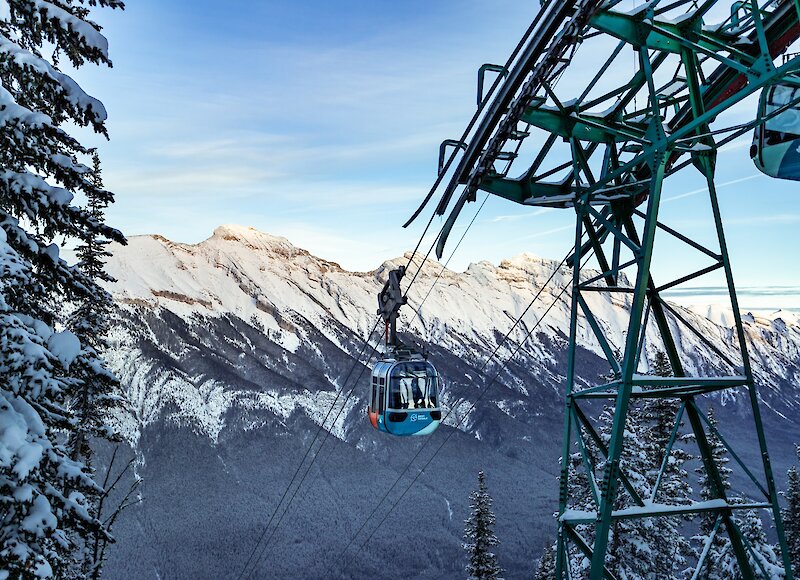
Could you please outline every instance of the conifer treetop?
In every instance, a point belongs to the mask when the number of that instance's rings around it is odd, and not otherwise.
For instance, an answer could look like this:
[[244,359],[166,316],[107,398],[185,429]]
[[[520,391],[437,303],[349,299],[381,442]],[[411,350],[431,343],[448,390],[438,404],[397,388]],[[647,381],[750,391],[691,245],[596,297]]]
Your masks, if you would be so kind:
[[471,515],[465,522],[464,542],[463,546],[468,555],[468,563],[465,569],[470,579],[481,580],[501,580],[502,569],[498,566],[497,557],[491,549],[499,545],[499,541],[494,533],[493,528],[496,522],[495,516],[491,509],[492,499],[488,492],[485,473],[481,470],[478,475],[479,488],[470,494],[470,501]]

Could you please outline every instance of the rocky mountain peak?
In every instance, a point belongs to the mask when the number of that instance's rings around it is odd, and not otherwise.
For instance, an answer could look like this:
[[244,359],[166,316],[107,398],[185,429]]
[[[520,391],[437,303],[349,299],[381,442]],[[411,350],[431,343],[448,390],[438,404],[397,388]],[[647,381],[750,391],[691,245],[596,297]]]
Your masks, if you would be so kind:
[[[108,357],[132,404],[118,416],[119,430],[142,456],[149,496],[145,503],[159,518],[176,513],[176,490],[201,483],[184,494],[201,520],[242,505],[237,517],[252,517],[253,489],[279,489],[321,424],[337,441],[311,473],[315,492],[336,481],[335,494],[327,490],[320,511],[310,511],[298,527],[326,539],[326,531],[314,528],[333,505],[356,506],[380,478],[395,479],[394,465],[404,464],[412,442],[383,437],[369,425],[364,412],[369,391],[369,342],[380,353],[383,328],[377,325],[376,298],[389,270],[408,263],[410,254],[385,261],[372,272],[352,273],[292,245],[288,240],[242,226],[220,226],[208,240],[195,245],[175,243],[159,236],[137,236],[126,246],[112,245],[107,269],[118,280],[107,287],[119,302]],[[443,270],[440,263],[428,260],[408,295],[409,305],[401,313],[399,327],[404,340],[425,346],[444,381],[440,404],[448,411],[444,425],[459,427],[429,472],[438,478],[433,496],[430,478],[421,495],[439,538],[451,538],[454,554],[460,550],[460,516],[451,509],[466,497],[478,467],[496,474],[497,489],[514,508],[505,521],[514,522],[506,537],[540,529],[555,500],[554,474],[557,470],[570,313],[565,291],[573,281],[569,267],[555,271],[560,262],[525,254],[495,264],[481,260],[462,272]],[[770,317],[747,315],[745,326],[774,458],[793,458],[800,401],[800,325],[790,312]],[[720,309],[701,312],[675,307],[735,363],[740,360],[728,313]],[[613,346],[623,345],[629,297],[593,293],[585,298]],[[718,376],[721,359],[682,325],[673,325],[686,370],[694,376]],[[577,333],[580,349],[579,381],[588,384],[609,368],[584,316],[579,315]],[[714,398],[724,424],[737,425],[750,402],[741,395]],[[519,480],[554,493],[518,512]],[[647,355],[638,371],[646,373],[661,341],[651,322],[643,348]],[[185,519],[181,510],[178,546],[203,527]],[[128,532],[152,547],[139,518]],[[414,257],[403,285],[407,289],[422,259]],[[750,453],[749,432],[737,428],[733,433]],[[519,571],[530,562],[528,552],[519,549]],[[524,322],[514,327],[507,342],[499,343],[522,313]],[[297,541],[284,561],[297,559]],[[530,531],[520,533],[519,520],[528,522]],[[224,537],[215,529],[209,545]],[[492,365],[484,366],[491,352],[497,352]],[[138,553],[123,565],[138,564]]]
[[237,243],[256,251],[264,251],[285,257],[308,256],[308,252],[296,247],[285,237],[270,235],[250,226],[232,224],[218,226],[210,237],[199,245],[207,245],[220,242],[227,243]]

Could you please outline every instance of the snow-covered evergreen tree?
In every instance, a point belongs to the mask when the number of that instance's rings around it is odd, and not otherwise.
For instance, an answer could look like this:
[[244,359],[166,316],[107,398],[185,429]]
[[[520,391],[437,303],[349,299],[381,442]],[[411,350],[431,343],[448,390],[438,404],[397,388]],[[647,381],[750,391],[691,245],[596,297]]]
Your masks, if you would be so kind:
[[[654,502],[672,505],[687,504],[692,501],[692,491],[684,465],[692,457],[681,444],[685,438],[678,432],[673,446],[668,455],[666,453],[672,434],[679,409],[679,401],[669,398],[644,399],[641,405],[641,417],[637,423],[640,432],[638,436],[646,456],[648,486],[651,491],[658,484]],[[664,565],[664,573],[675,575],[682,569],[691,553],[691,547],[684,535],[682,518],[666,517],[653,520],[651,524],[657,531],[650,546],[654,560]],[[658,349],[651,364],[651,374],[664,377],[674,376],[667,354]],[[664,470],[658,478],[663,465]]]
[[[667,398],[645,399],[642,405],[642,418],[640,423],[643,431],[643,439],[646,445],[651,469],[648,475],[651,485],[655,485],[658,473],[664,463],[666,450],[670,440],[680,406],[678,400]],[[660,503],[677,504],[684,504],[691,501],[691,487],[688,482],[688,474],[683,468],[684,463],[692,458],[680,444],[683,440],[679,432],[666,462],[656,501]],[[667,377],[673,376],[672,367],[666,354],[662,350],[657,350],[652,363],[652,375]]]
[[[753,550],[755,557],[748,549],[748,559],[752,568],[758,576],[763,576],[765,571],[767,578],[777,580],[786,576],[777,549],[768,542],[766,534],[763,528],[763,523],[756,510],[746,510],[737,521],[743,537]],[[737,571],[734,580],[739,580],[744,577]]]
[[[688,547],[678,530],[678,522],[673,518],[633,518],[614,522],[609,536],[608,567],[618,578],[674,578],[684,567],[685,557]],[[644,423],[643,405],[637,402],[631,402],[625,432],[626,441],[621,458],[621,467],[641,497],[648,499],[652,492],[652,483],[647,476],[653,469],[652,445],[648,441],[648,432]],[[613,411],[609,408],[601,415],[599,433],[608,445],[613,422]],[[635,505],[627,492],[621,489],[614,509],[624,509]]]
[[[732,550],[729,538],[725,535],[722,524],[713,540],[703,568],[699,577],[705,580],[721,580],[730,579],[738,568]],[[711,449],[711,454],[718,469],[725,490],[730,489],[729,479],[732,470],[726,466],[730,460],[727,455],[727,450],[719,439],[709,430],[707,438]],[[702,552],[703,548],[715,525],[716,515],[712,511],[701,516],[699,527],[699,534],[694,538],[698,543],[695,550],[698,557]],[[705,501],[716,498],[708,475],[704,467],[700,465],[695,471],[699,474],[700,494],[700,500]],[[718,423],[714,415],[713,407],[709,407],[707,415],[709,423],[715,427]]]
[[[74,379],[70,391],[75,415],[78,420],[76,428],[70,433],[70,452],[73,459],[81,461],[91,468],[91,450],[88,443],[92,437],[109,438],[113,436],[104,422],[108,408],[120,403],[122,399],[118,394],[119,383],[115,376],[106,369],[103,361],[98,358],[108,347],[107,338],[109,327],[109,315],[113,306],[112,296],[99,286],[93,293],[84,297],[79,303],[74,313],[69,318],[68,327],[80,340],[83,350],[74,363],[71,374]],[[92,230],[77,249],[78,267],[85,276],[95,282],[114,282],[113,278],[104,271],[105,258],[110,255],[105,249],[110,241],[98,230]],[[87,210],[96,224],[105,224],[104,211],[109,201],[93,191],[87,193]],[[93,181],[101,192],[103,185],[100,175],[99,158],[94,154]]]
[[[609,533],[607,568],[619,578],[672,577],[682,561],[683,551],[658,549],[664,545],[661,522],[653,519],[628,519],[615,521]],[[625,444],[621,458],[622,469],[630,479],[640,496],[647,499],[652,490],[647,474],[651,469],[652,461],[643,437],[644,431],[641,424],[642,411],[640,403],[632,402],[625,431]],[[592,496],[589,484],[589,475],[584,468],[581,453],[574,453],[570,459],[570,508],[582,511],[596,512],[598,508]],[[607,446],[609,442],[613,423],[614,409],[607,406],[599,418],[598,433]],[[587,578],[589,562],[582,553],[574,550],[571,556],[571,571],[576,578]],[[614,509],[622,509],[635,505],[625,489],[620,489]],[[599,451],[590,453],[596,476],[602,472],[604,459]],[[578,532],[590,543],[594,541],[592,526],[578,526]],[[647,576],[651,573],[658,576]]]
[[[109,375],[97,355],[70,330],[57,331],[64,301],[81,303],[101,293],[94,279],[61,259],[54,238],[70,238],[86,244],[93,235],[124,242],[122,234],[98,221],[91,213],[72,204],[77,193],[109,204],[113,196],[96,185],[90,168],[82,162],[92,153],[66,132],[68,125],[87,126],[105,136],[105,110],[100,102],[86,94],[77,83],[58,69],[57,56],[65,58],[75,67],[90,63],[110,65],[105,38],[89,18],[92,7],[122,7],[120,0],[75,1],[9,0],[0,6],[0,130],[3,145],[0,149],[0,514],[0,577],[40,577],[65,576],[80,556],[74,539],[102,532],[102,524],[92,515],[89,497],[99,489],[81,461],[73,459],[62,437],[77,428],[78,420],[69,407],[71,391],[76,384],[79,366],[86,381]],[[53,58],[45,58],[44,50],[52,50]]]
[[[579,451],[569,455],[569,492],[570,504],[568,508],[573,510],[595,512],[597,508],[590,487],[590,474],[584,467],[582,455]],[[573,549],[570,555],[570,565],[575,578],[583,578],[588,572],[589,561],[585,557],[583,553]],[[593,526],[577,525],[577,532],[590,541],[593,541]],[[595,470],[598,461],[592,448],[587,448],[590,466]]]
[[553,546],[546,546],[542,555],[538,562],[538,564],[535,575],[535,580],[553,580],[555,577],[555,566],[556,564]]
[[[685,570],[691,547],[683,534],[681,519],[673,517],[658,518],[638,518],[615,521],[610,531],[608,549],[608,568],[619,578],[676,578]],[[663,461],[679,407],[674,401],[667,399],[645,399],[631,401],[624,433],[625,441],[621,458],[621,467],[640,496],[648,501],[651,496]],[[670,453],[665,470],[660,482],[656,502],[670,504],[684,504],[691,501],[691,488],[684,465],[691,457],[681,445],[675,445]],[[583,467],[580,453],[571,455],[570,470],[570,508],[585,511],[596,511],[597,507],[590,493],[589,476]],[[598,420],[598,433],[607,446],[610,442],[615,409],[607,407]],[[666,354],[659,350],[650,366],[660,376],[672,376],[672,369]],[[583,554],[573,553],[571,557],[572,571],[580,577],[587,571],[588,562]],[[629,494],[621,487],[615,509],[629,508],[635,505]],[[604,467],[599,450],[589,450],[598,475]],[[579,527],[579,531],[589,542],[593,541],[591,526]]]
[[[98,287],[96,291],[82,299],[68,321],[68,327],[79,339],[84,348],[70,367],[71,382],[68,395],[76,421],[74,429],[69,433],[68,446],[71,459],[84,464],[88,471],[94,478],[92,440],[99,438],[113,440],[119,439],[106,424],[109,409],[122,403],[118,380],[106,367],[101,357],[108,347],[107,338],[109,327],[109,317],[113,304],[111,294]],[[104,271],[105,258],[110,255],[105,249],[110,241],[98,230],[92,230],[77,248],[78,267],[83,274],[94,282],[111,282],[115,280]],[[76,541],[83,544],[83,551],[76,573],[81,577],[99,578],[103,562],[100,547],[105,540],[105,530],[95,530],[91,537]],[[87,210],[97,224],[105,224],[104,212],[108,204],[108,198],[97,194],[103,187],[99,158],[96,151],[93,155],[92,181],[99,190],[87,192]],[[95,517],[99,516],[102,493],[96,491],[88,495],[90,514]]]
[[500,544],[493,530],[495,523],[495,516],[491,509],[492,499],[488,492],[484,471],[478,473],[479,488],[470,494],[471,515],[465,522],[464,542],[463,546],[468,555],[468,563],[465,569],[470,580],[478,580],[501,579],[502,569],[498,566],[497,558],[492,549]]
[[651,375],[666,377],[673,376],[673,371],[672,366],[666,353],[662,349],[657,349],[651,363]]
[[788,470],[787,477],[787,488],[785,494],[786,506],[782,511],[783,521],[787,544],[793,572],[795,576],[800,575],[800,475],[795,465]]
[[[748,552],[750,563],[755,570],[766,570],[769,578],[783,578],[782,566],[776,548],[767,541],[762,522],[756,511],[748,510],[735,519],[739,529],[756,554],[756,559]],[[720,525],[711,545],[699,577],[708,580],[738,579],[742,577],[729,538],[725,535],[724,526]],[[690,500],[690,490],[674,468],[682,469],[683,462],[691,458],[679,451],[673,452],[664,474],[664,484],[671,479],[678,483],[664,488],[666,498],[677,498],[679,503]],[[710,428],[707,434],[713,460],[718,468],[724,489],[730,489],[730,477],[732,470],[726,466],[729,462],[727,449]],[[668,413],[674,422],[677,404],[673,410],[664,404],[663,408],[650,408],[649,419],[653,425],[651,440],[659,445],[670,437],[667,426],[659,424],[659,415]],[[699,534],[694,538],[698,543],[694,553],[699,557],[715,525],[717,513],[709,512],[701,516]],[[705,501],[717,498],[704,466],[698,466],[695,471],[699,474],[700,498]],[[670,369],[667,357],[661,352],[656,355],[653,365],[654,373],[661,374]],[[714,409],[710,407],[707,414],[709,422],[715,429],[718,423],[714,415]],[[730,502],[742,501],[741,498],[729,497]]]

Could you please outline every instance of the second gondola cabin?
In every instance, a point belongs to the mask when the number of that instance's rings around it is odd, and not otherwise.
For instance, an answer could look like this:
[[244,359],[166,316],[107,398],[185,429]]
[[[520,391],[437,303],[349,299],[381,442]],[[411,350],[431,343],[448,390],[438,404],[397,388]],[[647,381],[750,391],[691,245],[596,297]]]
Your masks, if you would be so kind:
[[419,354],[389,356],[377,362],[373,367],[369,397],[368,415],[372,426],[378,430],[398,436],[427,435],[435,431],[441,421],[441,411],[439,405],[440,378],[434,366]]
[[756,127],[750,154],[757,168],[768,176],[790,180],[800,180],[800,102],[800,88],[792,85],[776,84],[763,89],[759,104],[758,117],[767,119],[763,124]]

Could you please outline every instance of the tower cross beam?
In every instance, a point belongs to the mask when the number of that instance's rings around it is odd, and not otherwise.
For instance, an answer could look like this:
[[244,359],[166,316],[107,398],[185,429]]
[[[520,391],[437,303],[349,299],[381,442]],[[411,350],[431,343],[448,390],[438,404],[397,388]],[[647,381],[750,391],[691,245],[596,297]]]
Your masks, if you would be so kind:
[[[571,580],[570,563],[575,557],[590,559],[589,580],[610,579],[621,564],[609,539],[618,521],[710,514],[709,538],[698,558],[694,578],[714,563],[708,558],[712,540],[726,534],[741,577],[748,580],[765,571],[762,562],[752,560],[753,547],[743,537],[734,514],[747,509],[769,509],[777,533],[787,580],[792,580],[775,483],[767,449],[745,331],[739,309],[715,183],[716,154],[719,148],[788,110],[800,109],[800,99],[737,125],[726,124],[724,113],[772,84],[799,85],[800,56],[778,63],[779,56],[800,37],[800,3],[766,0],[729,1],[726,21],[710,27],[703,21],[726,3],[722,0],[650,1],[628,14],[616,9],[618,2],[548,0],[536,20],[540,37],[531,38],[466,144],[466,150],[436,209],[443,215],[458,187],[464,186],[446,220],[436,246],[438,258],[462,208],[480,190],[528,206],[573,208],[575,220],[573,253],[568,261],[572,274],[560,474],[556,579]],[[743,504],[732,502],[711,443],[722,439],[719,430],[707,420],[704,403],[722,391],[749,402],[761,465],[752,465],[729,449],[765,498],[763,503]],[[685,313],[664,300],[662,292],[722,270],[734,321],[732,356]],[[676,230],[659,219],[665,180],[692,166],[704,177],[710,210],[707,222],[718,249]],[[677,414],[658,464],[641,475],[631,470],[628,428],[645,405],[662,401],[674,405]],[[703,501],[665,497],[668,458],[691,434],[704,478]],[[713,260],[711,265],[690,266],[658,285],[652,270],[662,256],[654,254],[657,230],[681,242],[678,250]],[[621,324],[622,338],[601,325],[592,312],[598,300],[624,300],[628,318]],[[575,101],[562,93],[559,83],[587,53],[594,71]],[[579,351],[593,349],[610,369],[603,379],[581,373]],[[680,346],[687,328],[707,360],[715,361],[701,373]],[[663,347],[671,369],[671,377],[649,376],[648,354]],[[623,71],[626,47],[635,55],[634,69],[624,81],[606,84],[607,70]],[[599,413],[601,398],[614,407],[600,432],[589,415]],[[577,469],[585,469],[589,490],[584,497],[576,489]],[[510,164],[532,159],[515,178],[508,178]],[[513,155],[507,155],[506,141],[518,138]],[[509,161],[500,174],[494,167],[497,160]],[[530,156],[521,149],[523,143],[535,143]],[[596,60],[600,50],[608,51],[605,61]],[[602,480],[594,475],[602,458]],[[586,334],[590,344],[578,344]]]

